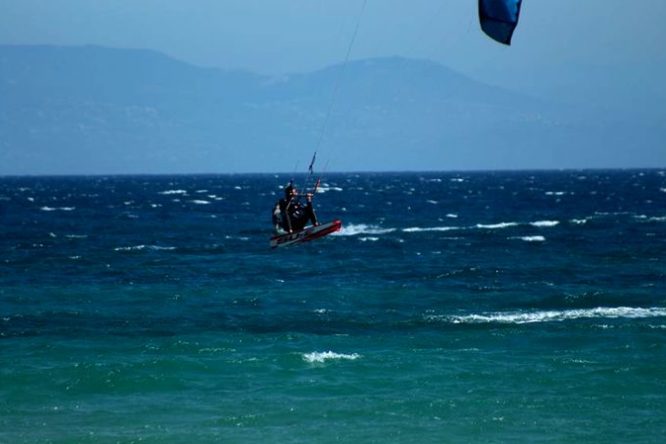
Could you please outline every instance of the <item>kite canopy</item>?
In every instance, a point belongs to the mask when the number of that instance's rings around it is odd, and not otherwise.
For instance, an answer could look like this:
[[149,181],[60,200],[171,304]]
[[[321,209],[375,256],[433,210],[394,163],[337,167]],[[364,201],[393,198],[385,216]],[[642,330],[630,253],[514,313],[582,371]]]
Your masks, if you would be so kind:
[[489,36],[495,40],[506,45],[510,45],[513,32],[517,25],[522,0],[479,0],[479,17],[482,30]]

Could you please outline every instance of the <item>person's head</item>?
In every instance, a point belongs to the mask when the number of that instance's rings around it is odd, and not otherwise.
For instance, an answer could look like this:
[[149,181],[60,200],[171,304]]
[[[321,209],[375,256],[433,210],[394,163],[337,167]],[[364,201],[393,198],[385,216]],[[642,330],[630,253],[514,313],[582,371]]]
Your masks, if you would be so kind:
[[288,199],[294,197],[298,194],[298,189],[297,191],[296,187],[291,184],[290,184],[284,188],[285,199],[286,198]]

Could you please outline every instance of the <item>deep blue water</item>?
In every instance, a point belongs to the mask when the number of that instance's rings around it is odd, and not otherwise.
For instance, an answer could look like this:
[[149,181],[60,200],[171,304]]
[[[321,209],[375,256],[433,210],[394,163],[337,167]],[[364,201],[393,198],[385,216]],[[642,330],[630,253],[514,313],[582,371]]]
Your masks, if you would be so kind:
[[342,219],[343,231],[314,242],[280,250],[269,249],[271,207],[290,177],[271,175],[83,177],[0,177],[0,442],[434,442],[661,442],[666,433],[666,172],[662,170],[611,171],[327,174],[315,202],[320,221]]

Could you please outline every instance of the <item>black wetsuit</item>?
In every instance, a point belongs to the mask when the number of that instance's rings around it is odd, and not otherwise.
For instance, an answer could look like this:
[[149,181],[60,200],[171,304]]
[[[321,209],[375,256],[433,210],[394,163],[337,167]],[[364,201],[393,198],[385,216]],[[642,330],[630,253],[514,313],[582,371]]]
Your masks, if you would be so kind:
[[309,221],[315,226],[317,223],[317,219],[311,202],[307,202],[304,206],[297,199],[291,198],[293,199],[281,199],[278,204],[280,210],[281,216],[280,226],[286,231],[290,230],[294,232],[302,230]]

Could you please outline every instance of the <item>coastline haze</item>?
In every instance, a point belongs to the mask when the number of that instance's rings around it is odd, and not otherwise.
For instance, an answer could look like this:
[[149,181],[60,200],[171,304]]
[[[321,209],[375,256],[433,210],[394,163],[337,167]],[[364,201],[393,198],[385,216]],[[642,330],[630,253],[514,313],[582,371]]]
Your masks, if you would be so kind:
[[[91,174],[258,172],[292,171],[315,151],[336,171],[526,169],[663,167],[666,163],[664,144],[666,132],[666,57],[660,47],[666,32],[660,24],[666,16],[666,3],[648,0],[622,12],[620,2],[561,2],[551,5],[525,1],[513,46],[505,47],[487,39],[478,28],[476,2],[372,2],[348,1],[335,3],[296,1],[283,6],[267,2],[197,2],[188,6],[150,1],[99,3],[71,0],[56,3],[2,0],[0,28],[2,51],[45,44],[85,53],[97,48],[95,59],[72,64],[54,59],[30,61],[42,67],[50,63],[51,69],[31,73],[30,82],[13,83],[18,69],[4,55],[0,82],[4,99],[0,104],[0,174]],[[73,97],[62,97],[54,87],[59,80],[45,75],[77,78],[86,63],[112,63],[122,76],[92,70],[102,78],[83,102],[75,84],[69,90]],[[133,86],[159,81],[162,64],[169,84],[155,95],[128,97]],[[467,80],[455,105],[445,93],[460,78]],[[439,67],[439,78],[412,74],[427,62]],[[341,65],[358,21],[358,32],[346,67]],[[124,52],[132,57],[103,61],[103,57]],[[135,72],[129,58],[150,69]],[[479,99],[475,87],[494,96]],[[385,68],[367,67],[368,60],[383,64]],[[232,101],[220,96],[234,89]],[[505,93],[503,105],[495,92]],[[395,71],[386,77],[381,69]]]

